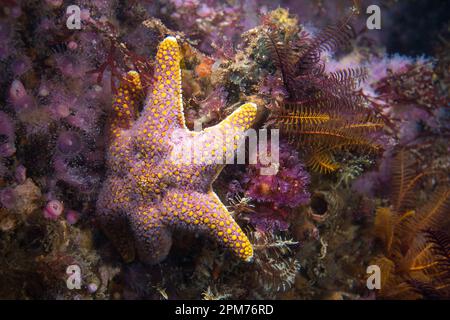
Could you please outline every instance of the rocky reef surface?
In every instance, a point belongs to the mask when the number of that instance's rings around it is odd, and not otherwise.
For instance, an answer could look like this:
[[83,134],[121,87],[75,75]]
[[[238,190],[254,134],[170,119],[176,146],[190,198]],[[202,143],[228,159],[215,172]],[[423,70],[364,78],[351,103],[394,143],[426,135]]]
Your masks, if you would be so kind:
[[[446,2],[394,1],[322,1],[210,0],[122,1],[0,0],[0,251],[0,299],[450,299],[450,189],[449,22],[443,14],[450,9]],[[246,164],[217,164],[219,151],[236,151],[241,134],[249,127],[259,134],[257,141],[265,140],[278,146],[278,162],[268,163],[275,149],[262,153],[248,148]],[[201,140],[203,157],[196,163],[175,165],[167,156],[174,150]],[[383,16],[381,30],[368,30],[366,8],[376,2]],[[368,266],[377,265],[382,271],[380,291],[367,289]],[[230,131],[236,137],[230,148],[217,143],[218,134]],[[179,140],[168,139],[174,128],[183,129]],[[269,175],[260,173],[269,166],[275,170]]]

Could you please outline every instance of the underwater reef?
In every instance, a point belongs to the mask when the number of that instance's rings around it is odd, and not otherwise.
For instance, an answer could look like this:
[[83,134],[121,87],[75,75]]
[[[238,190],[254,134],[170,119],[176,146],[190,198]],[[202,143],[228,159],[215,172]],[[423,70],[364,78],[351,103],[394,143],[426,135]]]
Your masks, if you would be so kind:
[[[450,33],[449,4],[443,1],[205,0],[124,1],[120,0],[0,0],[0,299],[175,299],[303,299],[353,300],[384,299],[450,299]],[[382,10],[381,30],[368,29],[366,8],[374,3]],[[380,288],[369,288],[369,266],[380,268]]]

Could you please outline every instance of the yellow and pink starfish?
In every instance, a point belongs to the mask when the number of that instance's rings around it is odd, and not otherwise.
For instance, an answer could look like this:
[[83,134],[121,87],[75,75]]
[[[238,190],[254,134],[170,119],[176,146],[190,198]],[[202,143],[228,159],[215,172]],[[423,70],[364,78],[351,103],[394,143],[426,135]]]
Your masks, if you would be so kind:
[[[212,189],[212,184],[224,166],[223,155],[235,152],[244,138],[245,131],[250,128],[256,116],[256,105],[252,103],[245,103],[219,124],[198,132],[187,130],[184,118],[181,88],[180,49],[175,37],[167,37],[159,46],[156,58],[154,86],[147,93],[143,111],[138,112],[138,102],[143,91],[138,74],[132,70],[123,79],[113,102],[113,115],[110,122],[110,143],[107,155],[108,173],[97,203],[98,219],[103,230],[111,239],[126,260],[133,260],[135,251],[143,262],[153,264],[162,261],[168,254],[172,241],[172,232],[178,228],[209,232],[212,237],[245,261],[251,260],[253,253],[252,246],[244,233]],[[196,159],[187,162],[181,149],[193,146]]]

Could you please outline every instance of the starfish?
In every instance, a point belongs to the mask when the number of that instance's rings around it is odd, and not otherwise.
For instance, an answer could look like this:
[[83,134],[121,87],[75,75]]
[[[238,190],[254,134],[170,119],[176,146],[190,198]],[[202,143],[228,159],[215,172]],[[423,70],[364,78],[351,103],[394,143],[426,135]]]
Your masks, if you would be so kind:
[[[244,261],[251,261],[253,254],[253,249],[248,239],[227,209],[212,189],[212,184],[225,165],[224,155],[233,155],[244,139],[246,130],[250,128],[256,116],[256,105],[252,103],[243,104],[219,124],[200,131],[190,131],[185,123],[181,90],[180,48],[175,37],[167,37],[160,44],[157,52],[153,86],[147,92],[142,112],[138,111],[139,101],[144,95],[138,72],[129,71],[121,81],[113,102],[113,111],[108,130],[107,176],[97,202],[98,221],[101,227],[127,262],[138,256],[144,263],[155,264],[165,259],[169,252],[172,242],[172,231],[183,228],[193,232],[209,232],[213,238]],[[188,148],[193,148],[195,156],[186,157]]]

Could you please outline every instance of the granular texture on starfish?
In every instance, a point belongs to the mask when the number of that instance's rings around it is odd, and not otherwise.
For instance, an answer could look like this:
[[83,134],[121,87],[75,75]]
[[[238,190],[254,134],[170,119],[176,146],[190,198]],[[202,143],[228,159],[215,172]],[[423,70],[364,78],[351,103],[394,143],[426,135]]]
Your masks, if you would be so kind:
[[244,104],[219,124],[199,132],[189,131],[186,126],[183,111],[181,88],[180,50],[175,37],[167,37],[159,46],[156,59],[154,86],[147,93],[143,110],[138,114],[139,101],[144,95],[138,74],[132,70],[123,78],[113,102],[113,112],[109,128],[109,147],[107,155],[108,173],[97,203],[97,211],[101,227],[114,243],[125,260],[132,260],[136,252],[141,260],[150,264],[158,263],[166,257],[170,249],[172,240],[171,231],[178,227],[194,231],[207,231],[215,239],[242,259],[248,261],[253,257],[253,249],[248,239],[212,189],[212,184],[224,166],[227,157],[232,156],[242,142],[246,130],[250,128],[256,116],[256,105],[249,103]]

